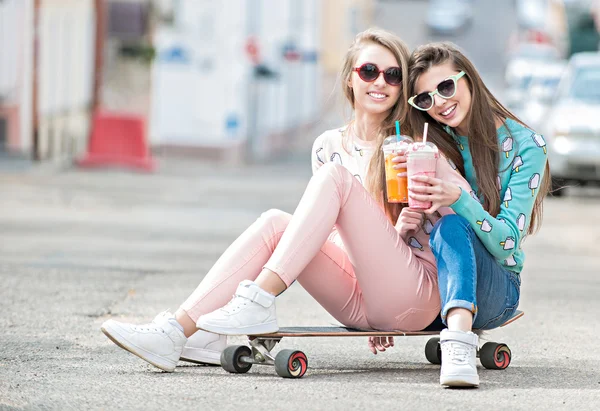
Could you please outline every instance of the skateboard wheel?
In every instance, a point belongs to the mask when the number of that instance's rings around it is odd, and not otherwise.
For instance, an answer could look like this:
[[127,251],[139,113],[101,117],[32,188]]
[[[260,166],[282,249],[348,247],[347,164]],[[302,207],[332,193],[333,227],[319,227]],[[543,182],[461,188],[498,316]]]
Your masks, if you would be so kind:
[[509,365],[511,361],[511,352],[509,348],[506,344],[500,343],[486,342],[481,348],[479,352],[480,361],[483,366],[488,369],[506,369]]
[[277,353],[275,360],[275,369],[278,375],[284,378],[301,378],[306,373],[308,364],[306,355],[302,351],[285,349]]
[[238,345],[236,346],[230,346],[225,349],[221,354],[220,360],[222,368],[231,373],[245,373],[249,371],[253,364],[244,362],[240,359],[243,357],[251,357],[251,350],[249,347],[242,345]]
[[430,363],[438,365],[441,364],[441,356],[440,337],[435,337],[428,340],[425,347],[425,354],[426,358]]

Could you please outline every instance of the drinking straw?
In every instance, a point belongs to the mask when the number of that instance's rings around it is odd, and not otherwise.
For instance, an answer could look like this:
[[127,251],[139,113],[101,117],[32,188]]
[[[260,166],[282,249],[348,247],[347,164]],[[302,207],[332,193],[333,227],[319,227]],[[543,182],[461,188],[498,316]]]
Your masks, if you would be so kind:
[[396,130],[396,135],[397,141],[400,141],[400,121],[396,120],[395,122]]
[[428,124],[429,123],[425,122],[424,129],[423,140],[423,144],[426,144],[427,138]]

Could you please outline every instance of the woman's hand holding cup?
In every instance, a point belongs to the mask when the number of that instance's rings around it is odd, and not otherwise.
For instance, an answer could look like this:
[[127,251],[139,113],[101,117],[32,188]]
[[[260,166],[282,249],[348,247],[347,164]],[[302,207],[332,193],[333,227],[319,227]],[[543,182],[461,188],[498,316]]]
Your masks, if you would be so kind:
[[393,168],[393,169],[398,170],[398,177],[406,177],[407,173],[406,172],[407,167],[406,158],[406,154],[402,154],[397,156],[392,159],[392,163],[394,163]]
[[461,194],[461,189],[457,184],[446,182],[438,178],[422,175],[411,176],[413,182],[425,183],[427,185],[414,185],[409,188],[409,198],[423,202],[431,202],[431,206],[427,209],[423,210],[426,214],[431,214],[435,212],[441,207],[449,206],[457,201]]

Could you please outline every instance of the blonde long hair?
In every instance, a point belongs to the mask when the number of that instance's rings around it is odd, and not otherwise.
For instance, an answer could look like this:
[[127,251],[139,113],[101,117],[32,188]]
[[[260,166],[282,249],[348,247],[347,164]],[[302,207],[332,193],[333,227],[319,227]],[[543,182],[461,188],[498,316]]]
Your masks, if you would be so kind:
[[[378,127],[376,139],[376,149],[370,162],[367,174],[366,185],[367,189],[378,202],[383,197],[385,211],[389,218],[395,223],[401,208],[396,204],[388,203],[385,199],[385,182],[384,159],[381,147],[386,136],[395,134],[395,120],[402,120],[402,134],[408,133],[408,129],[403,123],[407,113],[408,85],[408,64],[410,52],[406,44],[395,35],[387,31],[377,28],[370,28],[358,34],[345,55],[340,76],[342,91],[354,111],[355,105],[354,94],[352,89],[349,85],[355,64],[359,54],[366,46],[374,44],[384,47],[393,54],[402,72],[402,79],[400,96],[391,109],[388,115]],[[347,127],[346,132],[351,128]]]
[[[471,152],[478,186],[484,200],[483,204],[485,209],[493,216],[497,216],[500,210],[501,201],[496,181],[500,165],[500,150],[495,119],[512,119],[527,127],[526,125],[500,103],[486,87],[474,66],[469,60],[454,44],[447,42],[433,43],[418,47],[410,57],[410,70],[408,90],[411,95],[416,94],[416,85],[418,78],[430,68],[450,61],[456,71],[465,71],[465,78],[472,95],[471,106],[468,113],[467,120],[466,134],[478,137],[469,139],[469,148]],[[528,233],[532,234],[540,227],[542,215],[542,203],[551,186],[551,180],[549,167],[546,163],[546,168],[538,194],[535,201]],[[428,135],[432,132],[446,134],[441,124],[436,122],[427,112],[415,109],[411,109],[408,116],[409,122],[413,128],[419,128],[426,122],[430,122]]]
[[[402,73],[401,91],[398,100],[391,109],[389,114],[382,122],[377,130],[376,143],[376,149],[370,162],[367,173],[366,188],[377,201],[383,201],[384,208],[388,217],[395,225],[403,205],[387,202],[384,163],[385,159],[381,148],[385,137],[396,134],[395,125],[396,120],[401,120],[401,134],[415,137],[420,136],[422,129],[411,127],[407,120],[408,108],[409,86],[408,81],[410,52],[405,43],[394,34],[378,28],[372,28],[359,33],[345,55],[340,77],[343,93],[353,109],[355,108],[354,94],[352,89],[349,85],[351,76],[358,56],[364,47],[373,44],[382,46],[388,50],[394,55]],[[428,132],[428,140],[437,145],[441,152],[454,162],[464,176],[463,160],[455,144],[447,133],[434,132]],[[346,133],[351,128],[347,127]]]

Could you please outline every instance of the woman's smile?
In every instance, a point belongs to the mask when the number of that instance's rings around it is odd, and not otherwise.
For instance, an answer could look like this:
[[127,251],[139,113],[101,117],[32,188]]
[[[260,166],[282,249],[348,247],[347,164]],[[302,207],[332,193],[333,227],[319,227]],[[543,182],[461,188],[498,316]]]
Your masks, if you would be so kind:
[[448,108],[444,109],[445,110],[439,113],[439,114],[444,120],[448,121],[452,119],[456,113],[456,109],[458,104],[451,104]]

